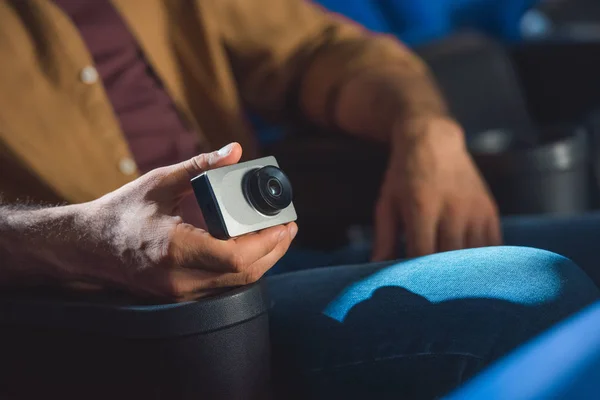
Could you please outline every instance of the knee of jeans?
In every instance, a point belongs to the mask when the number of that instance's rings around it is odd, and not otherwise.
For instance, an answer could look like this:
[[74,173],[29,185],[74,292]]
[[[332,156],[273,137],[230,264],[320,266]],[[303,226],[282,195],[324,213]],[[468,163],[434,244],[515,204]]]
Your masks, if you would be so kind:
[[455,262],[459,265],[464,257],[472,257],[471,266],[466,265],[461,270],[472,269],[464,272],[465,279],[469,279],[480,282],[484,280],[486,289],[492,296],[523,304],[535,305],[560,303],[564,307],[571,305],[575,308],[589,304],[600,296],[600,291],[587,275],[571,260],[558,254],[544,250],[526,247],[500,246],[480,249],[465,250],[463,255],[460,251],[450,257],[456,257]]
[[521,247],[500,246],[496,247],[463,250],[437,254],[397,263],[382,269],[370,276],[350,286],[334,301],[329,304],[326,313],[337,319],[343,319],[345,314],[351,309],[353,305],[370,298],[380,289],[386,287],[399,287],[425,299],[432,303],[439,303],[455,300],[478,299],[498,300],[526,306],[536,307],[550,305],[557,313],[566,314],[575,311],[594,301],[600,295],[598,289],[582,270],[570,260],[557,254],[543,250]]

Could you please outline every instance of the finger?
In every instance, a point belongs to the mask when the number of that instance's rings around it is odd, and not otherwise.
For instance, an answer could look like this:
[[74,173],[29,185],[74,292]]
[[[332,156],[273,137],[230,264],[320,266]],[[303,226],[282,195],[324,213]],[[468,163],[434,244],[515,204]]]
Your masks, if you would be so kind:
[[237,143],[231,143],[221,149],[210,153],[204,153],[177,164],[167,167],[167,177],[161,180],[161,185],[177,193],[186,193],[191,191],[190,180],[208,170],[234,164],[240,160],[242,153],[242,147]]
[[246,279],[247,283],[251,283],[257,281],[283,257],[288,250],[297,232],[297,229],[294,225],[294,228],[290,227],[290,234],[286,240],[279,242],[273,251],[255,262],[248,268]]
[[442,214],[438,225],[437,250],[442,252],[456,250],[464,248],[465,244],[466,224],[467,222],[465,218],[452,212],[447,211]]
[[234,272],[219,274],[210,284],[210,288],[229,287],[251,284],[255,282],[259,279],[280,260],[287,251],[297,231],[296,225],[292,223],[286,229],[288,233],[285,239],[279,242],[272,251],[263,257],[257,260],[246,268],[241,272]]
[[409,214],[408,211],[404,218],[406,229],[406,245],[407,255],[409,258],[418,257],[431,254],[435,251],[437,218],[436,214],[432,213],[418,213],[414,212]]
[[479,219],[470,224],[467,229],[466,240],[466,247],[471,248],[477,248],[484,247],[488,245],[488,236],[486,231],[487,227],[487,221],[483,220],[482,222],[480,217]]
[[387,196],[381,196],[377,204],[375,211],[375,230],[374,245],[372,257],[372,261],[377,262],[393,259],[396,254],[397,233],[398,225],[398,218],[391,198]]
[[494,217],[490,218],[487,221],[486,228],[487,246],[500,246],[503,242],[502,234],[502,230],[499,218],[495,214]]
[[264,230],[225,241],[214,238],[207,232],[187,224],[181,224],[173,235],[171,240],[172,258],[176,265],[187,268],[200,268],[218,272],[242,272],[256,261],[270,253],[278,244],[289,236],[289,231],[287,227],[282,225],[269,228]]
[[136,280],[138,284],[144,286],[146,292],[150,292],[156,295],[179,299],[204,296],[218,293],[224,288],[229,288],[246,285],[257,281],[285,254],[297,232],[297,226],[292,222],[286,228],[288,234],[286,239],[278,243],[276,247],[268,254],[255,262],[242,272],[235,272],[221,273],[198,269],[188,269],[179,267],[171,268],[158,268]]
[[493,204],[484,203],[476,205],[476,215],[473,216],[467,232],[467,246],[472,248],[496,245],[500,244],[501,236],[498,213]]

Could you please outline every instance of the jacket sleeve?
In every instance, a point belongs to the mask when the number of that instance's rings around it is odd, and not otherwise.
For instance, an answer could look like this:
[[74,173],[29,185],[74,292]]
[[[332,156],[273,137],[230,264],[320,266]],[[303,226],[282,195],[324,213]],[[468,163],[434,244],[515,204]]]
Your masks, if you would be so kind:
[[425,66],[413,53],[392,37],[370,33],[358,25],[346,20],[340,16],[325,11],[307,0],[212,0],[223,42],[227,49],[242,98],[246,106],[264,116],[280,118],[297,117],[298,111],[314,123],[324,126],[330,125],[338,91],[343,84],[354,75],[373,66],[396,64],[408,69],[425,70]]

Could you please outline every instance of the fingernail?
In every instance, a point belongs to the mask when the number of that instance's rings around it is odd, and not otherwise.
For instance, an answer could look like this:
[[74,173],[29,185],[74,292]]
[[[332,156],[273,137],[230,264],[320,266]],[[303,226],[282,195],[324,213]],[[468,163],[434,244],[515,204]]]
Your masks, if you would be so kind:
[[233,143],[231,143],[218,150],[217,154],[218,152],[219,157],[224,157],[230,154],[233,148]]
[[289,229],[289,233],[292,239],[294,239],[298,231],[298,228],[296,224],[291,224],[288,229]]

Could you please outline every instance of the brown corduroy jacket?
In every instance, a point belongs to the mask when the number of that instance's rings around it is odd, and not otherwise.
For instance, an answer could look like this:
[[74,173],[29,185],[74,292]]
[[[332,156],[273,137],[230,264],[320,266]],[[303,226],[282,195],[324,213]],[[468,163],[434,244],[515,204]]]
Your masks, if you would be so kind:
[[[281,119],[306,118],[325,127],[339,87],[356,73],[376,65],[405,61],[411,54],[392,38],[366,33],[356,26],[323,11],[305,0],[112,0],[114,5],[138,40],[147,57],[187,121],[198,128],[205,148],[212,149],[235,140],[243,144],[248,158],[253,156],[255,149],[252,133],[244,119],[244,110],[249,109],[268,117]],[[101,82],[85,79],[93,61],[75,26],[57,6],[46,0],[1,0],[0,5],[0,192],[5,200],[11,201],[18,198],[75,203],[92,200],[136,178],[138,174],[132,166],[132,156]]]

